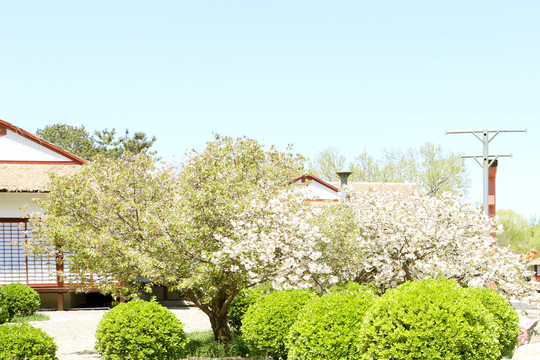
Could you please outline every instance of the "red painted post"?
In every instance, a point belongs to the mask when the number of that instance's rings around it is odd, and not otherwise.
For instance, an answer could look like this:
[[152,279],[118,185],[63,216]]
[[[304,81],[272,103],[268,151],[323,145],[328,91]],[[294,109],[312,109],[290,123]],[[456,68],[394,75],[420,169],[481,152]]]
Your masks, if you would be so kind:
[[492,164],[490,165],[489,170],[488,202],[489,206],[489,215],[491,216],[495,216],[496,214],[496,209],[495,186],[495,181],[498,163],[498,160],[494,160]]

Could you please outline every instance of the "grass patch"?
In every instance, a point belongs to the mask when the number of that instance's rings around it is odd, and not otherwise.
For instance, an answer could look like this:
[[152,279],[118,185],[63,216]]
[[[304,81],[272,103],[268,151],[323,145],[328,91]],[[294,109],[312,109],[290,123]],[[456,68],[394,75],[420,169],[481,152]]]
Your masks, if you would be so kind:
[[47,315],[43,314],[32,314],[34,315],[24,316],[16,316],[12,319],[9,321],[12,323],[26,323],[32,321],[45,321],[50,319],[51,318]]
[[243,341],[241,335],[234,333],[230,344],[226,345],[215,342],[213,333],[210,329],[209,331],[193,332],[186,334],[189,341],[184,350],[187,358],[196,357],[212,358],[231,357],[244,357],[249,356],[249,350]]

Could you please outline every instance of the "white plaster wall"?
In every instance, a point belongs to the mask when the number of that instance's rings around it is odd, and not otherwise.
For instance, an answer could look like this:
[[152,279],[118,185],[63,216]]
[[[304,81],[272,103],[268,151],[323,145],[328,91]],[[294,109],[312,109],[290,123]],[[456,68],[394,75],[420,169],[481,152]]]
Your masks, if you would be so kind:
[[[305,191],[308,199],[313,200],[317,199],[322,200],[339,200],[340,198],[339,194],[327,187],[315,181],[311,181],[304,191]],[[299,179],[298,181],[290,185],[293,187],[296,185],[303,185]]]
[[313,199],[334,200],[339,200],[340,196],[334,191],[323,185],[317,182],[313,181],[309,184],[308,190],[309,188],[313,195]]
[[8,129],[6,136],[0,136],[0,160],[13,161],[69,161],[70,159],[43,146]]
[[[21,217],[24,213],[41,212],[43,211],[35,204],[32,199],[37,198],[45,198],[47,194],[39,193],[0,193],[0,217],[7,218],[17,218]],[[21,210],[21,207],[26,204],[30,205],[28,206],[28,212]]]

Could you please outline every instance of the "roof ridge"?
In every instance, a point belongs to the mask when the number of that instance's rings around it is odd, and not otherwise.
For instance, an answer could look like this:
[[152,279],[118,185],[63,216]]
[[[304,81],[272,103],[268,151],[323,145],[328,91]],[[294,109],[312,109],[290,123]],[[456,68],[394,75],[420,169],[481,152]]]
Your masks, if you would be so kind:
[[58,146],[36,136],[27,131],[4,120],[0,119],[0,128],[3,127],[10,129],[13,132],[24,137],[61,155],[70,159],[74,164],[81,165],[86,163],[86,160],[83,159],[65,150]]

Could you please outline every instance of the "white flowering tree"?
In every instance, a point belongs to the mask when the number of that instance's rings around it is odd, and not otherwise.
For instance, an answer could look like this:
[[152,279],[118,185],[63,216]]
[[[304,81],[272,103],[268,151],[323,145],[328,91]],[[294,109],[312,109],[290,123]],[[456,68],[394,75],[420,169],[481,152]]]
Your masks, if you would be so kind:
[[325,234],[332,241],[325,245],[324,260],[332,266],[335,275],[343,281],[347,280],[362,283],[374,283],[381,291],[394,287],[406,281],[442,276],[473,286],[497,286],[501,293],[509,297],[525,297],[533,293],[532,285],[525,282],[523,277],[526,272],[525,261],[509,249],[496,246],[493,235],[499,230],[494,219],[487,216],[481,211],[461,202],[459,197],[449,194],[436,198],[422,195],[418,193],[410,194],[385,191],[372,191],[363,193],[353,193],[351,201],[339,206],[326,208],[326,215],[320,220]]
[[32,221],[34,238],[44,240],[35,250],[63,250],[68,270],[67,281],[82,289],[97,286],[106,292],[129,297],[141,291],[137,278],[148,278],[147,291],[153,285],[164,285],[182,292],[209,317],[216,340],[227,343],[231,336],[227,319],[229,306],[240,289],[267,282],[284,287],[323,287],[332,280],[329,267],[321,264],[317,244],[324,240],[310,221],[314,209],[287,190],[287,183],[301,172],[303,158],[271,148],[266,150],[253,139],[217,137],[201,152],[190,151],[185,161],[178,167],[155,163],[151,158],[141,155],[118,160],[98,158],[72,178],[53,178],[48,199],[39,203],[46,212]]
[[280,194],[266,202],[255,202],[250,205],[248,213],[240,215],[238,220],[232,221],[233,230],[230,236],[215,235],[219,245],[219,249],[214,255],[212,262],[221,266],[230,266],[230,271],[238,273],[246,277],[245,284],[253,285],[271,283],[276,289],[312,288],[318,291],[323,291],[333,284],[337,282],[338,278],[332,274],[331,268],[322,261],[321,244],[329,242],[312,220],[319,215],[320,209],[312,207],[306,202],[301,192],[282,191]]

